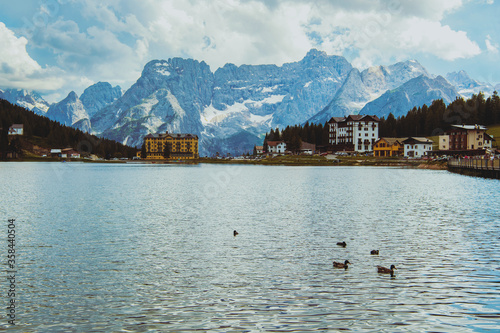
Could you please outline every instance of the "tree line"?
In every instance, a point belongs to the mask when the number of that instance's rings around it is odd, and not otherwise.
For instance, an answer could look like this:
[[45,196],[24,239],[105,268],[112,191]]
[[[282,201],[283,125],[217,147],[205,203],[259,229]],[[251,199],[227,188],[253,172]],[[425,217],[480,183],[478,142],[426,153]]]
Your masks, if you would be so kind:
[[265,135],[263,147],[264,151],[267,151],[267,141],[285,141],[287,144],[287,149],[295,152],[300,150],[301,144],[303,142],[311,143],[317,146],[324,146],[328,145],[329,126],[326,121],[324,125],[320,124],[311,124],[307,122],[303,125],[288,126],[282,130],[278,128],[269,130],[271,131]]
[[[127,146],[112,140],[99,138],[95,135],[91,135],[80,130],[63,125],[46,117],[38,115],[24,108],[12,104],[0,98],[0,152],[13,151],[19,154],[21,149],[20,140],[28,140],[46,148],[72,148],[79,151],[82,155],[89,154],[94,154],[104,158],[121,157],[125,157],[132,158],[136,153],[137,149],[132,147]],[[8,134],[9,127],[13,124],[23,124],[23,138],[15,137],[9,141]]]
[[500,124],[500,99],[496,91],[493,95],[485,99],[482,93],[472,95],[469,99],[457,98],[447,106],[442,99],[434,100],[430,106],[415,107],[405,115],[397,118],[390,114],[386,118],[382,118],[380,123],[379,132],[379,137],[398,137],[421,136],[433,136],[441,134],[453,125],[467,124],[471,125],[476,124],[486,126]]
[[[434,100],[430,106],[415,107],[405,115],[397,118],[391,113],[379,121],[379,137],[388,137],[433,136],[442,134],[454,124],[476,124],[486,126],[500,124],[500,99],[496,91],[486,99],[483,93],[475,94],[468,99],[458,98],[447,106],[442,99]],[[307,122],[303,125],[288,126],[282,130],[278,128],[272,129],[265,135],[264,144],[264,151],[267,151],[267,141],[286,141],[288,150],[295,151],[299,150],[302,141],[315,144],[319,146],[329,146],[329,124],[311,124]]]

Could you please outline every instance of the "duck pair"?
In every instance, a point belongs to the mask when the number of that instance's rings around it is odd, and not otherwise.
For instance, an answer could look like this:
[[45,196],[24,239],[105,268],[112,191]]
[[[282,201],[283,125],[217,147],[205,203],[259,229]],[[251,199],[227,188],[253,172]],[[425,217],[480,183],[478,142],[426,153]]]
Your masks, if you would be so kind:
[[[388,268],[381,266],[377,266],[377,269],[378,273],[385,274],[389,274],[392,276],[394,276],[394,270],[398,268],[395,267],[395,265],[391,265],[390,268]],[[348,269],[348,264],[352,264],[347,260],[346,259],[344,263],[338,262],[333,261],[333,267],[336,268],[342,268],[346,270]]]

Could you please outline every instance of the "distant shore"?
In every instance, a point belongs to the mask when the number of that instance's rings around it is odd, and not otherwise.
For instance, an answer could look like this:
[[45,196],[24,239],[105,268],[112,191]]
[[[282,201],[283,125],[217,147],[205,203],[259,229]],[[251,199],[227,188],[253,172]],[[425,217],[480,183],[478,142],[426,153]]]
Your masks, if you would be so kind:
[[339,157],[332,159],[328,159],[322,156],[286,155],[281,156],[260,158],[209,158],[205,157],[194,160],[179,161],[157,160],[96,160],[78,159],[44,158],[36,158],[32,157],[5,161],[8,162],[67,162],[72,163],[76,162],[91,163],[116,163],[121,164],[125,163],[144,164],[198,164],[202,163],[209,164],[234,164],[257,165],[274,165],[297,166],[378,166],[408,168],[414,168],[440,170],[446,170],[447,166],[446,161],[435,161],[416,159],[394,158],[356,157]]
[[198,163],[227,164],[238,164],[261,165],[276,165],[299,166],[383,166],[396,167],[415,168],[441,170],[446,170],[447,166],[446,161],[434,161],[415,159],[393,158],[357,157],[338,157],[334,159],[328,159],[322,156],[285,155],[284,156],[270,157],[259,159],[227,159],[205,158],[199,158]]

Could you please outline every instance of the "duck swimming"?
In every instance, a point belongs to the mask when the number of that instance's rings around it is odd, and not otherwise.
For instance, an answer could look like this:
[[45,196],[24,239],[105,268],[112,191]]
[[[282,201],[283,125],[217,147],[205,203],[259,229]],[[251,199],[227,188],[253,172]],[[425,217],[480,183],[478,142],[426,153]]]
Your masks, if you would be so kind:
[[344,241],[342,242],[337,242],[337,245],[344,247],[346,247],[346,242]]
[[394,276],[394,270],[398,268],[395,267],[395,265],[391,265],[390,268],[383,267],[381,266],[377,266],[378,273],[387,274],[391,274],[389,275]]
[[333,263],[333,267],[336,268],[343,268],[347,270],[348,268],[348,264],[349,264],[351,263],[347,260],[346,259],[344,263],[339,262],[335,262],[335,260]]
[[237,236],[239,234],[235,229],[233,232],[233,236]]
[[371,250],[370,254],[373,255],[379,255],[379,250]]

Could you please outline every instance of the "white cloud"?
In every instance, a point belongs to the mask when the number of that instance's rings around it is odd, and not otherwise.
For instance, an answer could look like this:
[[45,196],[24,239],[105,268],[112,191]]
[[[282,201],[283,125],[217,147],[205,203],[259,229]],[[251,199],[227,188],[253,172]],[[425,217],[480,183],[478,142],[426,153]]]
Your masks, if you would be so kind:
[[0,49],[0,86],[7,88],[16,88],[46,90],[58,89],[64,83],[57,76],[59,70],[52,68],[43,68],[33,59],[30,56],[26,50],[26,46],[28,42],[26,38],[22,37],[16,37],[13,31],[7,28],[4,23],[0,22],[0,45],[3,45]]
[[488,52],[496,54],[499,52],[498,48],[498,44],[493,42],[492,43],[492,39],[490,35],[487,35],[487,37],[485,41],[486,47]]
[[[76,21],[60,19],[47,25],[33,36],[34,46],[49,50],[57,57],[57,66],[67,73],[79,78],[84,77],[94,82],[101,81],[107,81],[113,84],[122,84],[128,85],[137,79],[142,68],[147,46],[147,41],[138,40],[130,46],[120,40],[119,35],[109,30],[105,30],[96,26],[90,26],[83,32]],[[79,85],[74,90],[82,91],[86,88]],[[75,82],[86,82],[79,79]]]
[[[440,21],[448,14],[463,7],[462,0],[445,0],[437,2],[433,0],[410,1],[392,0],[385,1],[359,0],[344,1],[336,0],[318,0],[313,2],[305,0],[216,0],[212,1],[190,0],[144,0],[139,4],[133,0],[87,0],[77,2],[79,11],[72,4],[71,11],[62,4],[57,16],[52,15],[44,27],[40,28],[32,36],[29,43],[42,50],[49,50],[58,59],[56,65],[65,72],[94,81],[108,81],[126,88],[138,78],[145,63],[150,60],[177,57],[193,58],[208,63],[213,71],[227,63],[242,64],[280,64],[300,60],[313,46],[330,54],[344,55],[357,66],[364,67],[374,64],[412,58],[417,54],[428,54],[446,60],[474,57],[481,52],[477,44],[469,38],[466,32],[454,30]],[[491,40],[487,38],[486,47],[490,50],[498,48]]]
[[13,32],[7,28],[4,24],[0,22],[0,45],[3,45],[0,49],[0,63],[5,72],[15,72],[19,75],[23,75],[24,76],[29,75],[37,71],[41,70],[41,66],[34,60],[30,57],[26,50],[26,46],[28,42],[26,38],[23,37],[17,38]]

